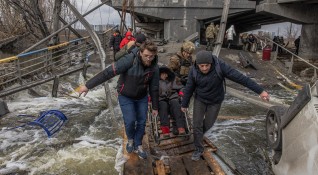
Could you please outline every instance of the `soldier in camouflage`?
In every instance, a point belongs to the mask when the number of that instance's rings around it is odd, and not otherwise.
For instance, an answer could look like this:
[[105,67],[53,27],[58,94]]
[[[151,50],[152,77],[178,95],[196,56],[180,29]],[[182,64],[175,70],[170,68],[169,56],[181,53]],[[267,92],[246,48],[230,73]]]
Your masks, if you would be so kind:
[[181,51],[172,56],[170,59],[168,66],[181,80],[182,84],[185,85],[187,81],[187,77],[191,66],[192,66],[193,63],[192,56],[191,56],[195,49],[195,46],[192,42],[188,41],[187,41],[182,44]]
[[215,41],[216,36],[215,38],[215,27],[213,21],[206,29],[205,33],[207,42],[207,46],[206,50],[211,51],[213,50],[213,46]]

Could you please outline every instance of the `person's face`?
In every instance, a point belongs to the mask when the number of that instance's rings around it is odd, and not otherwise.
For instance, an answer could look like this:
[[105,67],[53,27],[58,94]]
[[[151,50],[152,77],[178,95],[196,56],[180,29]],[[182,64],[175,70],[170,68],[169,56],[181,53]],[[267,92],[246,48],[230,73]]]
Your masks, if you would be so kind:
[[210,70],[211,68],[211,64],[198,64],[198,66],[200,70],[203,74],[207,74]]
[[160,74],[160,79],[162,80],[166,80],[168,76],[168,74],[164,72]]
[[185,59],[187,59],[193,54],[187,51],[183,51],[182,54]]
[[150,66],[152,61],[155,57],[156,54],[152,52],[148,51],[150,50],[145,49],[142,53],[141,51],[140,54],[142,61],[143,65],[148,67]]
[[127,40],[128,38],[130,41],[131,37],[132,36],[127,36]]

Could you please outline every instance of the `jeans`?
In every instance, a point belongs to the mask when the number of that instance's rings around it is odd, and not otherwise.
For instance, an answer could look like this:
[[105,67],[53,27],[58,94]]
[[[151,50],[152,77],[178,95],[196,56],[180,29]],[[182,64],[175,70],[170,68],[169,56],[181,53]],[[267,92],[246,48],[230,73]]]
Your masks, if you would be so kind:
[[194,143],[195,149],[201,152],[204,150],[203,143],[203,137],[204,133],[210,129],[213,125],[217,118],[219,111],[221,107],[221,104],[214,104],[208,105],[200,101],[195,98],[194,100],[193,115],[193,127]]
[[129,140],[134,140],[134,147],[136,148],[140,145],[142,145],[142,141],[145,130],[147,114],[148,106],[148,97],[146,96],[139,100],[135,100],[125,96],[119,94],[118,98],[121,109],[123,116],[125,127],[125,131],[127,136]]

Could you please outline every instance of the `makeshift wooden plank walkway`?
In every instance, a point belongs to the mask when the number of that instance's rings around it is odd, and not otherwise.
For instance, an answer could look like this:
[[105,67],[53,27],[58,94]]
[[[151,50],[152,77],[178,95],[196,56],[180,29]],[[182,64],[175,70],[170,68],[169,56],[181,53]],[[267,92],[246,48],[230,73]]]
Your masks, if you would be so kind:
[[205,139],[205,151],[203,155],[199,161],[192,161],[191,158],[192,152],[194,151],[193,140],[192,134],[189,139],[184,139],[185,137],[172,136],[170,139],[162,140],[159,145],[155,143],[153,136],[150,131],[149,124],[146,128],[146,133],[143,140],[143,148],[147,151],[148,155],[148,159],[140,159],[136,153],[127,153],[125,149],[127,141],[127,137],[124,137],[123,147],[124,149],[124,154],[129,157],[123,168],[123,174],[126,175],[183,175],[209,175],[213,174],[218,175],[224,175],[225,173],[220,165],[217,161],[212,155],[212,153],[218,150],[209,140]]

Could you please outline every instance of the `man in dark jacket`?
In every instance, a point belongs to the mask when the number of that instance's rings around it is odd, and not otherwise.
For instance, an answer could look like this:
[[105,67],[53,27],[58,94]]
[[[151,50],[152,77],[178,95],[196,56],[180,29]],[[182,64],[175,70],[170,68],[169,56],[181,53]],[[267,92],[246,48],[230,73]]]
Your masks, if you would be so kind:
[[118,98],[124,120],[126,133],[128,140],[126,147],[127,152],[130,153],[135,150],[139,157],[144,159],[147,158],[147,154],[142,150],[142,140],[145,130],[146,119],[148,107],[148,88],[149,86],[149,91],[152,101],[153,115],[157,117],[158,111],[158,99],[159,75],[157,51],[157,47],[152,41],[147,41],[141,45],[139,49],[135,48],[131,53],[126,55],[115,63],[113,63],[101,72],[88,81],[85,86],[81,86],[79,89],[79,94],[84,93],[84,97],[89,90],[108,80],[117,75],[120,75],[117,86]]
[[119,46],[122,40],[122,36],[120,34],[119,30],[117,29],[111,37],[109,43],[110,48],[113,50],[113,54],[115,58],[115,54],[120,50],[120,47]]
[[184,97],[182,101],[182,106],[181,110],[186,113],[189,103],[190,99],[193,93],[195,93],[194,99],[193,114],[193,127],[194,143],[196,150],[192,156],[192,160],[197,161],[203,153],[204,149],[202,142],[204,133],[210,129],[213,125],[218,115],[221,105],[221,104],[224,99],[225,90],[224,87],[224,78],[227,78],[244,86],[250,89],[256,93],[260,95],[263,100],[269,100],[269,96],[267,92],[260,86],[249,78],[245,76],[238,71],[234,69],[224,62],[216,57],[217,56],[212,56],[212,53],[207,51],[201,51],[196,54],[195,66],[192,67],[189,73],[188,81],[186,85],[184,93]]

